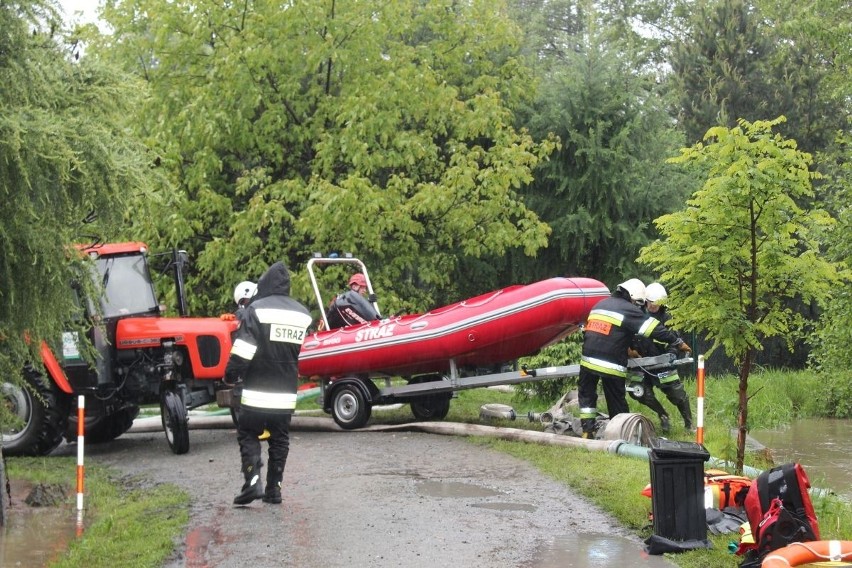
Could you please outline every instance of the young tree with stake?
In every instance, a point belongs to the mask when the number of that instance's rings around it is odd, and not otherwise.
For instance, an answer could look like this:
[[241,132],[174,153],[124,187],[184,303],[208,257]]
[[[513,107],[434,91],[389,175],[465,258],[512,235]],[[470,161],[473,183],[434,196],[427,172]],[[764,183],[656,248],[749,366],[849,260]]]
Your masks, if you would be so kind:
[[711,351],[721,345],[739,367],[738,431],[736,469],[742,471],[748,425],[748,378],[757,353],[766,339],[783,335],[789,347],[806,332],[807,319],[790,307],[792,301],[824,303],[838,277],[838,269],[820,254],[817,228],[834,222],[824,210],[804,210],[799,204],[812,195],[812,180],[818,175],[810,170],[811,156],[798,150],[795,142],[771,131],[784,117],[773,120],[750,122],[740,119],[736,128],[712,127],[702,142],[681,151],[681,155],[668,161],[695,169],[706,178],[702,187],[691,196],[685,209],[654,220],[662,238],[643,248],[638,261],[653,268],[667,284],[676,309],[673,314],[678,330],[704,332],[713,343]]

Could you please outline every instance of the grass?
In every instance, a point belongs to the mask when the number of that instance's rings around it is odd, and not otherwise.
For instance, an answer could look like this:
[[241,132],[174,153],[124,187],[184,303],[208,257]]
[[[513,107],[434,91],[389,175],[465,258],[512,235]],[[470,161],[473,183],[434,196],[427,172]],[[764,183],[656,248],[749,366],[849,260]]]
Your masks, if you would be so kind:
[[[182,533],[188,522],[189,495],[174,486],[167,484],[155,484],[139,479],[119,478],[109,469],[96,465],[86,465],[86,494],[84,523],[86,527],[81,536],[73,541],[65,555],[50,564],[51,568],[69,568],[83,566],[90,568],[113,568],[117,566],[137,568],[160,567],[174,549],[176,537]],[[76,458],[7,458],[8,476],[18,479],[24,479],[32,483],[64,485],[72,503],[76,501],[76,487],[68,487],[69,472],[76,471]]]
[[[108,470],[87,466],[87,519],[91,523],[81,539],[74,542],[66,557],[51,566],[111,567],[115,566],[154,567],[161,565],[186,527],[188,496],[170,485],[142,486],[139,480],[118,479]],[[651,501],[640,493],[650,480],[650,466],[647,460],[578,449],[481,438],[468,438],[470,443],[489,447],[532,463],[545,474],[562,483],[607,511],[643,539],[653,533],[649,518]],[[750,382],[749,428],[774,428],[799,418],[820,416],[825,406],[820,399],[821,378],[810,373],[764,370],[752,375]],[[735,376],[708,378],[705,390],[705,445],[712,456],[731,461],[735,458],[735,440],[731,432],[735,425],[738,380]],[[489,403],[512,405],[520,416],[515,420],[492,419],[488,423],[496,426],[542,430],[542,424],[526,419],[527,411],[540,412],[548,409],[554,401],[537,402],[496,389],[459,390],[445,421],[480,424],[479,407]],[[741,557],[728,553],[728,543],[739,541],[736,534],[714,536],[707,534],[714,548],[667,555],[670,561],[684,568],[738,568]],[[823,539],[852,540],[852,506],[829,494],[813,497]],[[73,471],[72,458],[29,459],[9,458],[10,474],[36,482],[59,482],[56,464],[61,461]],[[398,409],[374,412],[370,424],[393,424],[412,421],[411,409],[406,405]],[[684,430],[676,411],[661,394],[657,396],[673,418],[671,440],[694,441],[693,436]],[[770,466],[763,454],[746,454],[746,465],[759,469]],[[656,416],[631,399],[631,412],[642,412],[656,424]],[[687,387],[695,409],[695,383],[688,380]],[[317,407],[310,400],[298,403],[301,411]]]

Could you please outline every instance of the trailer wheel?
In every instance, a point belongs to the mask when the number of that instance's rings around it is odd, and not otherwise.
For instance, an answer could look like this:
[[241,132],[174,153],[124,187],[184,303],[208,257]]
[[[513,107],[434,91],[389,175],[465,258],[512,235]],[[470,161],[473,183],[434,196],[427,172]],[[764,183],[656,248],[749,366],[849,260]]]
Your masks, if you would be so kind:
[[434,394],[421,397],[410,402],[411,411],[417,420],[442,420],[447,416],[450,406],[451,394]]
[[180,455],[189,452],[189,438],[188,417],[186,407],[179,394],[173,390],[165,390],[161,396],[161,419],[168,443],[173,453]]
[[347,384],[339,387],[335,390],[332,396],[332,415],[336,423],[342,428],[347,430],[351,430],[363,427],[368,421],[371,415],[371,406],[360,389],[356,385]]
[[3,455],[14,456],[38,456],[48,454],[61,443],[67,424],[70,399],[49,379],[30,370],[24,374],[25,387],[6,382],[0,384],[0,404],[4,404],[13,417],[12,424],[6,423],[2,431],[2,441]]

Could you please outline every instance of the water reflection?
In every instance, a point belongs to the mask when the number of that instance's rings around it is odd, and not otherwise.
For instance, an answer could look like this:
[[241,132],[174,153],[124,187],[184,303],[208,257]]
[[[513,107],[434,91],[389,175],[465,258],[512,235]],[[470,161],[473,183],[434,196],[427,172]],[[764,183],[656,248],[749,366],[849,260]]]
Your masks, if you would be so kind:
[[775,463],[780,464],[795,461],[802,464],[813,486],[831,490],[846,499],[852,502],[852,481],[848,473],[852,467],[852,420],[805,419],[797,421],[788,427],[777,430],[753,430],[749,434],[770,449]]
[[28,567],[45,566],[62,556],[77,533],[76,513],[69,507],[53,507],[37,508],[27,507],[11,511],[6,528],[0,532],[0,566],[7,567],[17,566]]
[[[72,505],[33,507],[23,502],[33,486],[15,479],[10,479],[12,502],[5,527],[0,527],[0,566],[5,567],[19,566],[28,568],[48,565],[52,561],[61,557],[82,528],[84,519],[78,519],[76,508]],[[6,499],[5,490],[0,493]]]
[[676,566],[663,557],[650,555],[643,551],[642,545],[622,537],[604,534],[588,533],[558,536],[554,541],[538,550],[533,562],[523,565],[527,567],[544,568],[607,568],[616,566],[652,568],[660,568]]

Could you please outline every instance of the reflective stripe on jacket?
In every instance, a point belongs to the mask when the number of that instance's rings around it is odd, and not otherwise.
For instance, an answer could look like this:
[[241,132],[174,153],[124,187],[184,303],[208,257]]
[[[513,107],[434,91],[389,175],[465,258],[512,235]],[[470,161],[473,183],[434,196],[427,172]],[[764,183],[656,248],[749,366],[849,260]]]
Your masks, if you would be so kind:
[[650,316],[642,309],[617,293],[610,297],[599,301],[593,308],[588,317],[584,331],[584,340],[580,365],[599,375],[623,378],[627,378],[628,347],[635,335],[652,338],[668,344],[676,344],[681,342],[677,335],[668,329],[658,320]]

